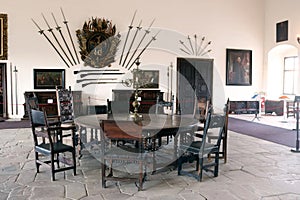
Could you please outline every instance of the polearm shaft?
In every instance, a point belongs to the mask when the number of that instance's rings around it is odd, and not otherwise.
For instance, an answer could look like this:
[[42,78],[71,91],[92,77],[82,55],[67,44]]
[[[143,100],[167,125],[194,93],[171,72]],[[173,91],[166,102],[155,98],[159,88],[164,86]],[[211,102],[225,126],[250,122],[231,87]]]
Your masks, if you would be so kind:
[[118,80],[115,78],[102,78],[98,79],[84,79],[76,80],[76,83],[80,83],[86,81],[93,81],[106,80]]
[[132,55],[131,56],[131,57],[126,65],[125,69],[126,68],[127,68],[133,58],[140,46],[146,36],[146,35],[150,33],[151,26],[152,26],[155,20],[154,18],[147,30],[145,30],[145,32],[142,38],[137,46],[134,51]]
[[13,73],[12,68],[12,63],[10,63],[10,76],[11,90],[11,104],[12,116],[14,114],[13,103],[13,79],[12,81],[13,77],[12,71]]
[[36,22],[32,19],[31,19],[35,25],[36,25],[39,30],[39,33],[43,35],[51,45],[60,57],[69,68],[69,65],[61,54],[52,42],[44,32],[45,31],[41,29]]
[[205,50],[211,43],[211,41],[209,41],[201,50],[199,53],[199,55],[203,55],[202,54]]
[[121,75],[126,73],[89,73],[87,74],[81,74],[80,76],[81,78],[92,75]]
[[142,21],[140,21],[139,25],[138,25],[135,33],[130,45],[126,55],[123,63],[122,66],[124,66],[129,54],[134,42],[137,35],[139,31],[139,29],[140,31],[142,27],[141,26]]
[[196,34],[194,35],[195,41],[195,55],[197,55],[197,35]]
[[180,49],[180,50],[189,55],[190,55],[190,53],[181,48]]
[[16,67],[15,65],[13,73],[14,71],[15,74],[15,96],[16,110],[16,115],[18,115],[18,86],[17,82],[18,80],[17,75],[18,69],[17,71]]
[[52,28],[51,28],[44,15],[42,13],[42,16],[45,22],[48,27],[48,30],[52,35],[58,45],[62,51],[65,56],[68,60],[71,65],[73,65],[72,61],[70,59],[64,50],[59,41],[54,33]]
[[[182,51],[186,52],[187,54],[191,54],[191,52],[188,48],[184,43],[182,40],[179,40],[180,44],[182,44],[186,50],[182,49]],[[186,51],[187,50],[187,51]]]
[[80,63],[78,55],[73,41],[70,31],[68,24],[68,21],[66,19],[63,11],[61,7],[61,12],[63,16],[64,21],[63,22],[66,26],[70,40],[71,40],[72,46],[76,56],[78,63],[77,61],[78,65]]
[[56,19],[53,13],[51,13],[53,18],[56,25],[56,29],[60,34],[61,38],[62,38],[65,45],[75,65],[77,64],[75,59],[69,47],[68,43],[67,43],[65,38],[61,30],[61,28],[58,24]]
[[122,59],[126,45],[130,32],[133,27],[133,25],[132,27],[134,19],[136,15],[137,10],[136,12],[135,10],[135,12],[132,19],[131,23],[129,27],[129,29],[127,33],[123,47],[122,52],[119,63],[120,66],[122,62]]
[[153,36],[149,42],[147,44],[138,55],[134,61],[130,66],[128,69],[129,71],[133,65],[140,57],[147,48],[151,43],[152,41],[156,40],[156,36],[160,33],[159,32],[154,36]]
[[200,44],[197,51],[197,55],[195,56],[199,56],[201,54],[198,54],[200,51],[203,43],[205,39],[204,35],[201,40]]
[[194,54],[194,50],[192,45],[190,37],[188,36],[189,43],[192,50],[192,54]]

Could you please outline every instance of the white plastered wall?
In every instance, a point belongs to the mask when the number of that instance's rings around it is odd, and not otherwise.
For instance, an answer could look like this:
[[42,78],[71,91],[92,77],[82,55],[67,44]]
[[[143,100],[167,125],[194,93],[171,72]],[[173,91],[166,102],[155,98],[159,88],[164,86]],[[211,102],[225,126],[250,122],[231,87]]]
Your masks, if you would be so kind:
[[[184,36],[197,34],[199,37],[206,36],[207,41],[212,40],[211,47],[212,51],[208,56],[214,59],[214,76],[219,76],[214,84],[214,97],[218,97],[215,104],[223,104],[228,96],[231,100],[250,99],[254,92],[261,90],[262,81],[264,32],[264,1],[258,0],[193,0],[186,2],[177,0],[173,1],[169,0],[161,1],[156,0],[148,1],[135,0],[117,1],[90,0],[86,2],[75,0],[56,0],[48,1],[44,0],[12,1],[0,0],[1,12],[8,14],[9,24],[9,62],[18,68],[18,84],[19,110],[22,111],[24,101],[23,92],[33,90],[33,68],[63,68],[67,69],[66,85],[73,85],[77,78],[72,74],[76,67],[68,69],[46,40],[37,32],[38,30],[32,22],[31,17],[46,30],[46,26],[41,17],[42,12],[52,24],[51,11],[61,21],[60,7],[63,8],[75,40],[75,30],[82,28],[83,23],[93,17],[103,17],[112,20],[117,27],[117,31],[126,32],[134,11],[137,10],[136,25],[141,18],[146,28],[155,17],[155,22],[153,27],[175,31]],[[252,73],[252,86],[225,86],[226,48],[249,49],[253,50]],[[143,55],[142,64],[150,68],[158,66],[167,66],[172,62],[176,67],[176,56],[184,56],[184,54],[179,55],[154,48]],[[179,38],[163,38],[163,43],[169,43],[179,47]],[[105,88],[104,97],[112,89],[107,85],[101,88],[102,93]],[[20,111],[18,115],[9,115],[13,117],[22,117],[24,113]],[[161,85],[166,85],[166,78],[161,77]],[[158,35],[158,39],[154,44],[162,42]],[[8,104],[12,102],[9,97]],[[161,75],[167,73],[161,71]],[[95,95],[101,92],[95,91]],[[173,84],[175,88],[175,78]]]

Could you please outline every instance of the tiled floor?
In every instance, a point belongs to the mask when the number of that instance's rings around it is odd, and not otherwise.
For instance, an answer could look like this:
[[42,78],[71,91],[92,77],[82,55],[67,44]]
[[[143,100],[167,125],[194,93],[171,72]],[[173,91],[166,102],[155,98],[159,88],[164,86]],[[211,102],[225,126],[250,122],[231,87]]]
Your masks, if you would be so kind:
[[77,176],[73,176],[71,171],[59,173],[55,182],[51,181],[49,168],[45,167],[41,167],[41,172],[36,175],[32,148],[31,129],[9,129],[0,131],[0,200],[5,199],[101,199],[120,199],[141,200],[146,199],[153,200],[157,199],[172,200],[176,199],[211,200],[232,200],[236,199],[255,200],[261,199],[266,200],[291,200],[300,199],[300,154],[291,153],[290,148],[229,131],[229,161],[225,164],[221,161],[219,176],[213,179],[210,175],[204,174],[203,182],[197,182],[194,178],[183,176],[178,176],[176,171],[169,171],[149,176],[145,184],[144,191],[138,192],[133,182],[109,183],[109,187],[104,190],[101,186],[101,179],[99,162],[86,154],[79,163]]

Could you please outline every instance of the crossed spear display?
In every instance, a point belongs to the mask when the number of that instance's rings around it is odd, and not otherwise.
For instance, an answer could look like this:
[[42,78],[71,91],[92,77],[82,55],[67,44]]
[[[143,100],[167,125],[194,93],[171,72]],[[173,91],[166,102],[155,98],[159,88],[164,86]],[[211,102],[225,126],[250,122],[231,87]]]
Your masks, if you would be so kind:
[[[45,34],[45,31],[41,29],[39,25],[32,19],[31,19],[36,26],[39,30],[38,32],[45,37],[50,44],[59,56],[67,66],[69,69],[71,65],[72,66],[80,63],[76,49],[69,29],[68,22],[66,18],[62,9],[61,7],[61,12],[64,20],[63,22],[65,25],[67,29],[68,33],[73,49],[74,52],[72,52],[61,29],[62,29],[62,27],[58,25],[57,21],[53,13],[52,14],[53,19],[56,25],[56,29],[59,33],[63,41],[66,48],[67,48],[67,53],[58,39],[53,30],[54,30],[49,24],[43,13],[42,16],[48,28],[49,33],[50,32],[56,43],[52,42],[49,37]],[[77,63],[74,57],[73,53],[75,53],[76,59],[77,57]],[[57,44],[59,47],[58,49],[56,46]],[[68,51],[69,55],[67,54]],[[70,58],[71,56],[72,60]]]

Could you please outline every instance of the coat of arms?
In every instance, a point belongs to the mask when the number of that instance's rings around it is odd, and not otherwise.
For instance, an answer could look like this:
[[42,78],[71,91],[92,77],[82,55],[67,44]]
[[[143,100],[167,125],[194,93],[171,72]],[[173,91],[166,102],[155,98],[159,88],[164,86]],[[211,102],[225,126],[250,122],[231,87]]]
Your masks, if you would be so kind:
[[93,18],[84,24],[82,30],[77,30],[76,33],[80,47],[81,58],[84,62],[84,66],[85,65],[97,68],[101,68],[109,65],[115,61],[115,57],[120,40],[120,35],[115,35],[116,31],[116,27],[112,23],[112,22],[106,19],[97,18]]

